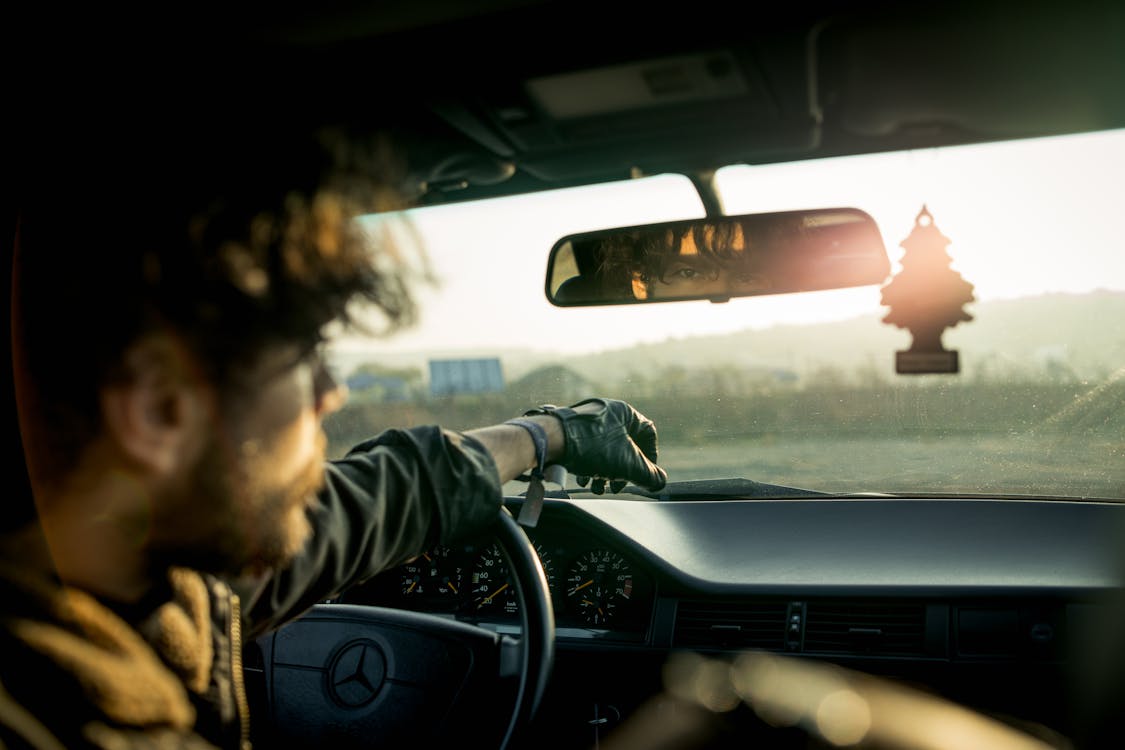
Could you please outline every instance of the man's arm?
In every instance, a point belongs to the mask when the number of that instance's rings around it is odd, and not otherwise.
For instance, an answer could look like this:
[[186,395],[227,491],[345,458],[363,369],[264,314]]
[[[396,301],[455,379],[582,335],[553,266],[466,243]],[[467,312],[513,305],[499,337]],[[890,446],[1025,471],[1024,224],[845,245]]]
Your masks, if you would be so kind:
[[412,557],[428,547],[482,531],[495,520],[502,502],[501,483],[490,452],[474,437],[431,425],[385,432],[356,446],[342,459],[331,461],[326,467],[326,482],[309,514],[313,532],[302,551],[289,564],[249,588],[237,586],[246,601],[243,608],[247,637],[254,637],[303,613],[311,606]]
[[[535,448],[532,438],[527,430],[517,425],[502,424],[467,431],[465,434],[478,440],[488,451],[494,460],[501,483],[514,479],[535,465],[536,461]],[[549,415],[533,415],[525,418],[540,425],[548,438],[546,463],[558,463],[564,455],[565,439],[561,421],[557,418]]]
[[[446,543],[484,531],[494,520],[502,502],[501,485],[536,465],[535,441],[523,426],[503,424],[458,433],[433,426],[386,432],[355,447],[344,459],[329,463],[327,483],[311,516],[315,531],[305,549],[287,569],[275,573],[252,597],[247,607],[248,633],[253,635],[296,616],[317,602],[410,558],[436,542]],[[583,480],[593,478],[593,491],[603,492],[607,484],[617,492],[628,480],[656,490],[663,486],[667,475],[656,464],[656,434],[654,424],[623,401],[593,398],[567,408],[541,407],[522,417],[540,424],[547,436],[546,463],[560,463]]]

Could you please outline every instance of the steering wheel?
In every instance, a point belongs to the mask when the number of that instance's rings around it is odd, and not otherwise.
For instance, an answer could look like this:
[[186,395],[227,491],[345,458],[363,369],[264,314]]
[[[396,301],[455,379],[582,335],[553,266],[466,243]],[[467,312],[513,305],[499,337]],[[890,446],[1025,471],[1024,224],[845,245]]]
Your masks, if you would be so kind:
[[[319,604],[299,619],[260,640],[266,706],[257,706],[256,722],[264,711],[274,739],[287,746],[398,747],[473,732],[476,745],[488,745],[493,738],[503,749],[530,723],[546,688],[553,662],[555,625],[547,579],[535,549],[507,510],[503,508],[493,530],[518,596],[522,636],[518,639],[444,617],[393,609],[344,604]],[[514,686],[514,698],[506,722],[496,708],[510,692],[498,692],[498,686]]]

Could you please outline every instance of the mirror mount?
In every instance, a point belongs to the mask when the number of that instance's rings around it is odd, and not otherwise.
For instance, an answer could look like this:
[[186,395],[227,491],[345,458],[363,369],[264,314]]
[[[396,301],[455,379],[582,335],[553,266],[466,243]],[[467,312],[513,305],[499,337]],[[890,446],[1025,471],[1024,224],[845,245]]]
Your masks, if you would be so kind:
[[714,183],[715,169],[693,171],[688,176],[703,205],[705,212],[705,218],[716,219],[724,216],[722,201]]

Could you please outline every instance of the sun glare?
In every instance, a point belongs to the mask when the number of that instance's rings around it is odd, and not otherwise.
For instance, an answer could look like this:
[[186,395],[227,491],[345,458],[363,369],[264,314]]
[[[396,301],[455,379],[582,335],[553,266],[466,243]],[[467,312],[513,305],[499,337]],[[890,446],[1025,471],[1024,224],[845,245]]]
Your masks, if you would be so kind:
[[[952,268],[973,285],[976,302],[1055,292],[1087,292],[1098,288],[1125,289],[1125,247],[1116,220],[1123,194],[1117,179],[1125,170],[1125,130],[1059,137],[758,166],[732,166],[719,171],[716,179],[726,214],[853,206],[872,214],[879,226],[895,273],[903,252],[900,243],[908,235],[921,208],[927,206],[938,229],[948,238]],[[828,321],[884,312],[878,287],[741,299],[726,303],[688,302],[592,309],[552,307],[543,294],[548,253],[560,236],[581,231],[702,216],[702,204],[685,176],[666,175],[623,182],[417,210],[363,219],[370,223],[404,221],[421,241],[439,279],[438,287],[420,290],[422,319],[416,328],[381,341],[344,340],[339,345],[385,351],[444,351],[495,346],[585,353],[684,336]]]

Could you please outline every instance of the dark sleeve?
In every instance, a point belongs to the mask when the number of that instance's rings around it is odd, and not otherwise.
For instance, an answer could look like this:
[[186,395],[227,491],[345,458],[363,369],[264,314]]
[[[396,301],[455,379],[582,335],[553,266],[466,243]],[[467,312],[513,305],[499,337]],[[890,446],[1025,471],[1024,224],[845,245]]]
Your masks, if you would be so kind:
[[439,542],[448,543],[481,532],[496,519],[503,498],[496,464],[482,444],[468,436],[433,425],[403,430],[389,430],[353,448],[345,458],[327,463],[326,482],[310,515],[313,532],[304,550],[284,569],[271,574],[250,591],[243,587],[245,632],[251,639],[303,613],[311,606],[412,557]]

